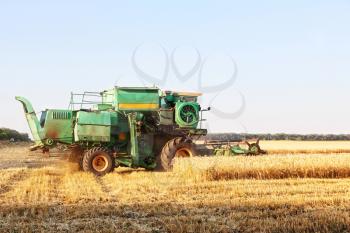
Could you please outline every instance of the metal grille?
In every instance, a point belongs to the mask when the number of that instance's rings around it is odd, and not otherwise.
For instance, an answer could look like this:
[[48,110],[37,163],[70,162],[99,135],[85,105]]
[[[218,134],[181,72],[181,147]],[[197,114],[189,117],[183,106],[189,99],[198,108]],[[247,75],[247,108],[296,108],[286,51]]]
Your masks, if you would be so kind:
[[71,118],[71,116],[70,112],[53,112],[53,119],[60,120],[66,120]]

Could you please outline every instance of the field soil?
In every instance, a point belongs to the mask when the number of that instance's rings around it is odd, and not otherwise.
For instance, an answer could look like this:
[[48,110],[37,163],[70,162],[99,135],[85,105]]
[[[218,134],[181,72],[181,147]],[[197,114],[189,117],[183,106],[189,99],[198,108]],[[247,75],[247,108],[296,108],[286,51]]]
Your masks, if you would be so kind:
[[28,149],[31,145],[31,142],[19,142],[15,143],[3,142],[0,141],[0,169],[17,168],[38,168],[51,165],[53,163],[60,161],[57,157],[57,154],[53,154],[53,157],[48,157],[48,155],[45,155],[40,152],[32,152]]
[[[39,154],[29,153],[27,144],[0,144],[0,232],[350,232],[350,153],[319,153],[327,142],[312,142],[307,149],[310,153],[305,154],[287,153],[253,157],[206,157],[183,159],[177,161],[173,172],[165,173],[119,168],[113,173],[100,177],[78,171],[77,166],[55,158],[46,158]],[[331,143],[330,150],[344,150],[349,149],[344,145],[349,143],[336,144]],[[298,145],[294,146],[285,141],[287,150],[305,150]],[[283,149],[280,141],[267,146]]]

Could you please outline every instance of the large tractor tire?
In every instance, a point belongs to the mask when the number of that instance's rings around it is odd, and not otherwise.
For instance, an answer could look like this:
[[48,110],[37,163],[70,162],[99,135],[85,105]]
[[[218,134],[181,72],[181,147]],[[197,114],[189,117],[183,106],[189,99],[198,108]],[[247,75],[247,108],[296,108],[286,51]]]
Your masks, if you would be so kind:
[[186,142],[183,138],[178,137],[171,140],[166,143],[163,148],[157,160],[157,166],[156,170],[161,171],[170,171],[173,169],[174,163],[176,158],[183,157],[191,157],[196,156],[196,152],[195,147],[193,143]]
[[91,172],[98,176],[102,176],[114,171],[115,166],[115,162],[113,156],[106,149],[99,147],[95,147],[85,152],[82,163],[83,165],[83,170],[87,172]]
[[70,150],[69,156],[68,157],[68,161],[74,163],[78,163],[80,171],[81,170],[83,170],[83,164],[84,150],[79,146],[75,146],[77,147],[72,147]]

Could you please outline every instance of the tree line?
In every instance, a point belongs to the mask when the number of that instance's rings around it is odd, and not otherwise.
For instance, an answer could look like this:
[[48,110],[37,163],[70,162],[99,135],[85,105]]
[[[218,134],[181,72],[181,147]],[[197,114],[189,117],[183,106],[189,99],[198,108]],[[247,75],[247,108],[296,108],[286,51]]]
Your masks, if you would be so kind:
[[300,134],[287,134],[283,133],[273,134],[250,134],[228,133],[211,133],[213,134],[209,134],[204,138],[207,140],[212,140],[235,141],[240,141],[245,140],[256,139],[258,138],[262,140],[284,140],[307,141],[343,141],[350,140],[350,134],[341,134],[337,135],[333,134],[310,134],[306,135]]
[[[283,133],[273,134],[251,134],[229,133],[211,133],[204,137],[204,139],[209,140],[234,141],[240,141],[260,138],[259,139],[263,140],[284,140],[307,141],[343,141],[350,140],[350,134],[310,134],[306,135],[302,134],[287,134]],[[28,141],[32,141],[27,133],[21,133],[15,130],[6,128],[0,128],[0,140]]]
[[15,130],[6,128],[0,128],[0,140],[17,141],[30,141],[29,135],[26,133],[21,133]]

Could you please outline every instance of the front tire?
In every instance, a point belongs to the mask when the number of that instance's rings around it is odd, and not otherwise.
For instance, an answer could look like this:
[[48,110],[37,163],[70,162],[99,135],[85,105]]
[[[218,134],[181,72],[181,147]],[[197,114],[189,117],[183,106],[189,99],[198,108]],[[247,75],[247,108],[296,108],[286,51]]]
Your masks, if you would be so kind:
[[115,165],[114,159],[112,155],[106,149],[98,147],[96,147],[89,150],[84,154],[83,161],[83,170],[87,172],[91,172],[98,176],[102,176],[107,174],[108,173],[113,172]]
[[186,142],[183,138],[178,137],[171,140],[166,143],[163,148],[157,160],[157,166],[156,170],[163,171],[171,171],[173,168],[175,160],[178,157],[191,157],[196,156],[196,151],[194,146],[193,143]]

